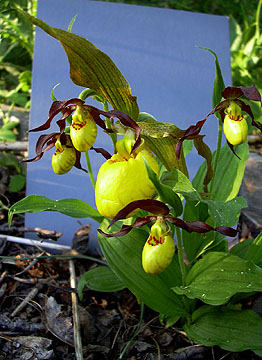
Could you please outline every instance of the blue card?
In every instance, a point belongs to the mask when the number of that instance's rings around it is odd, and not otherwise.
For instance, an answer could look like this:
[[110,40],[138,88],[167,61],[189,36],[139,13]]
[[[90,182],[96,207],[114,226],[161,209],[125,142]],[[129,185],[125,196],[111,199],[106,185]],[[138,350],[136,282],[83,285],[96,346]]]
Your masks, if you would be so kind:
[[[136,96],[140,111],[151,113],[158,121],[174,123],[183,130],[205,117],[212,108],[212,94],[215,75],[215,65],[213,55],[197,46],[209,48],[216,52],[219,60],[226,86],[231,85],[229,21],[226,17],[141,6],[82,0],[38,0],[38,17],[52,26],[66,30],[72,18],[77,15],[72,32],[86,38],[104,52],[109,55],[131,86],[132,95]],[[54,93],[58,101],[77,97],[83,89],[73,84],[69,77],[69,65],[63,49],[59,42],[37,28],[36,35],[33,70],[32,101],[30,117],[30,128],[37,127],[46,121],[52,101],[50,95],[53,87],[60,82]],[[95,207],[94,192],[88,175],[75,168],[66,175],[55,175],[51,167],[52,150],[45,153],[40,161],[28,164],[27,181],[27,195],[34,194],[47,196],[52,199],[77,198],[85,201]],[[34,214],[26,214],[26,227],[42,227],[64,232],[59,242],[70,246],[75,231],[81,227],[76,220],[52,211]],[[217,121],[215,117],[210,117],[200,133],[206,135],[206,141],[213,151],[216,145],[217,131]],[[191,180],[203,160],[194,150],[187,158]],[[100,130],[94,147],[102,147],[112,153],[112,145],[109,137]],[[91,151],[90,156],[95,177],[105,158]],[[96,247],[96,231],[98,224],[90,219],[80,219],[83,224],[91,224],[92,247]],[[33,157],[36,140],[41,133],[29,133],[29,157]],[[56,131],[58,125],[54,123],[48,132]],[[88,101],[89,104],[99,107],[98,103]]]

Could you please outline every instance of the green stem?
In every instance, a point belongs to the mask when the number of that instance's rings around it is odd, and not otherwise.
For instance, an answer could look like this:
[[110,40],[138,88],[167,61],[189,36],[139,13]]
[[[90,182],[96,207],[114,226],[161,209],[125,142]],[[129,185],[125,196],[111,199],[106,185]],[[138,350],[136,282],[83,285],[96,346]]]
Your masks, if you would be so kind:
[[95,189],[95,180],[93,174],[90,160],[89,155],[87,150],[85,153],[86,161],[87,165],[90,178],[92,184],[94,189]]
[[[177,226],[176,228],[177,247],[178,249],[178,259],[182,277],[182,286],[185,286],[186,284],[186,275],[187,271],[186,270],[186,266],[184,261],[183,246],[180,229]],[[187,312],[186,318],[189,324],[191,322],[190,307],[190,305],[186,296],[182,295],[182,301]]]
[[218,136],[217,143],[217,145],[215,157],[213,173],[213,176],[210,187],[210,191],[208,192],[212,193],[214,182],[215,177],[217,169],[219,158],[221,150],[222,143],[223,127],[222,121],[219,116]]
[[181,235],[180,229],[177,226],[176,229],[177,246],[178,250],[178,258],[181,272],[182,276],[182,285],[185,286],[186,280],[186,268],[184,260],[183,247]]
[[[115,133],[111,133],[109,134],[113,143],[114,149],[115,151],[116,147],[116,144],[117,138]],[[109,110],[108,104],[106,100],[105,102],[103,102],[104,111],[108,112]],[[108,129],[109,129],[113,128],[111,127],[111,123],[109,118],[106,118],[106,125]]]
[[141,328],[144,312],[144,304],[142,301],[140,304],[140,317],[139,322],[135,331],[132,337],[128,342],[121,353],[119,357],[119,359],[122,359],[125,353],[131,344],[132,342],[139,332]]

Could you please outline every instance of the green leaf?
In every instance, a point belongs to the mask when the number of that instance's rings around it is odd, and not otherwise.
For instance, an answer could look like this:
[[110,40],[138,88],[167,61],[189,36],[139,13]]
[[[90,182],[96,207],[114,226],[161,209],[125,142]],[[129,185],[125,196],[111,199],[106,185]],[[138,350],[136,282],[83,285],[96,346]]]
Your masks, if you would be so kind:
[[162,184],[166,185],[171,188],[175,192],[180,194],[186,198],[192,200],[201,201],[201,197],[197,191],[193,186],[188,178],[181,171],[176,168],[175,168],[171,171],[167,171],[163,173],[160,180]]
[[182,203],[179,197],[169,186],[161,184],[157,176],[146,161],[145,159],[144,159],[149,179],[151,180],[155,187],[160,197],[160,200],[165,203],[171,206],[173,209],[174,216],[178,217],[182,214],[183,210],[183,208]]
[[9,121],[7,122],[3,125],[1,129],[10,130],[15,129],[13,128],[18,127],[19,123],[20,122],[14,121]]
[[217,345],[223,349],[230,351],[242,351],[250,349],[258,353],[262,353],[262,318],[257,315],[253,310],[233,310],[225,308],[220,308],[208,307],[209,309],[205,313],[190,324],[184,325],[184,330],[191,339],[206,346],[213,346]]
[[[162,313],[168,316],[184,316],[186,313],[181,297],[175,294],[170,288],[181,284],[181,274],[178,262],[177,256],[175,256],[172,262],[162,273],[154,275],[149,275],[143,271],[141,258],[143,246],[149,234],[140,229],[133,229],[130,233],[121,237],[106,238],[99,234],[98,235],[99,244],[108,263],[111,268],[126,285],[132,293],[144,303],[155,311]],[[101,226],[102,231],[108,232],[107,228],[109,221],[105,219]],[[119,231],[121,224],[116,223],[112,227],[113,232]]]
[[[247,142],[236,147],[236,152],[240,158],[240,159],[233,155],[227,144],[225,144],[221,150],[217,169],[214,181],[212,193],[213,193],[213,199],[219,201],[227,201],[232,199],[236,197],[239,191],[244,173],[245,168],[245,164],[248,158],[249,154],[249,150]],[[193,186],[200,192],[203,192],[203,183],[205,175],[205,171],[206,165],[202,164],[192,182]],[[214,165],[214,158],[215,153],[213,153],[212,165]]]
[[108,266],[99,266],[84,273],[80,278],[78,284],[78,294],[81,301],[83,298],[83,292],[86,287],[92,290],[103,292],[114,292],[122,290],[126,287],[124,284],[115,274]]
[[0,141],[5,141],[12,142],[16,141],[16,136],[14,132],[10,130],[2,128],[0,128]]
[[183,151],[185,158],[193,149],[193,140],[185,140],[182,145]]
[[102,222],[103,218],[98,212],[98,211],[83,201],[76,199],[52,200],[44,196],[34,195],[30,195],[12,205],[9,210],[8,218],[9,226],[11,225],[12,218],[14,214],[21,213],[29,212],[33,213],[45,211],[56,211],[68,216],[76,218],[87,218],[89,217],[98,222]]
[[208,206],[208,211],[210,216],[214,222],[215,226],[235,226],[238,221],[240,215],[241,209],[242,209],[248,206],[247,205],[246,200],[241,197],[237,197],[233,199],[225,202],[220,201],[204,200],[203,199],[203,203],[206,203]]
[[208,192],[208,190],[207,186],[212,179],[213,177],[212,158],[212,154],[210,149],[207,144],[204,143],[203,139],[205,135],[204,136],[200,136],[196,138],[193,140],[195,148],[197,149],[199,155],[203,157],[206,161],[205,163],[206,165],[206,174],[203,183],[205,193],[206,192]]
[[58,40],[62,45],[67,55],[70,66],[70,76],[72,81],[77,85],[92,89],[105,98],[111,105],[113,109],[119,110],[127,114],[135,121],[138,119],[139,109],[136,101],[136,97],[132,96],[130,87],[128,83],[121,73],[110,58],[89,41],[75,34],[59,29],[51,27],[46,23],[25,13],[22,14],[33,24],[38,26],[48,34]]
[[230,297],[239,292],[243,292],[262,291],[262,270],[251,262],[242,259],[230,253],[213,252],[209,252],[191,268],[186,277],[186,286],[173,289],[175,292],[181,295],[183,294],[191,298],[197,298],[210,305],[220,305],[226,303],[230,298]]
[[202,47],[199,48],[209,51],[212,55],[213,54],[215,58],[216,73],[216,77],[214,81],[213,94],[212,101],[213,105],[213,109],[219,103],[222,97],[221,93],[225,86],[221,70],[217,56],[215,52],[208,48]]
[[171,170],[175,167],[181,171],[188,177],[188,173],[183,152],[182,150],[181,152],[179,160],[176,155],[176,146],[179,139],[181,137],[184,135],[185,131],[180,129],[173,124],[169,123],[162,123],[157,121],[152,115],[145,113],[140,113],[139,118],[139,124],[141,135],[145,141],[146,144],[156,155],[168,170]]
[[26,179],[24,175],[18,174],[20,175],[14,175],[11,179],[9,184],[9,188],[10,192],[17,192],[23,189],[25,185],[26,181]]
[[244,241],[240,242],[233,247],[231,248],[230,252],[233,254],[238,256],[243,259],[252,261],[255,264],[261,267],[262,267],[262,233],[261,233],[255,238],[257,239],[245,239]]

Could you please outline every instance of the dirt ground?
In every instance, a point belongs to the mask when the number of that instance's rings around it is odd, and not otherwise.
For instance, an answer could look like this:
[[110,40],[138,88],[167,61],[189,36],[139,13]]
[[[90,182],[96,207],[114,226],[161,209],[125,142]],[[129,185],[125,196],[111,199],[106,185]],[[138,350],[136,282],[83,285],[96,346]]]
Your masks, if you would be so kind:
[[[0,243],[0,359],[16,360],[69,359],[100,360],[104,359],[157,360],[209,359],[214,360],[255,360],[260,358],[252,352],[233,353],[214,347],[205,347],[200,344],[194,344],[186,335],[180,322],[166,328],[158,314],[146,307],[141,320],[141,307],[134,295],[126,289],[113,293],[101,293],[86,288],[82,302],[77,295],[77,281],[84,272],[98,265],[96,259],[91,260],[85,257],[90,255],[88,248],[88,232],[85,227],[74,240],[74,250],[56,254],[43,248],[11,242],[2,237]],[[15,216],[10,231],[7,225],[7,212],[3,207],[0,211],[0,234],[6,236],[27,237],[23,217]],[[7,169],[0,168],[0,201],[7,207],[25,196],[24,192],[10,193],[8,187],[11,174]],[[262,316],[262,296],[257,294],[244,302]],[[50,229],[35,229],[40,239],[52,238],[54,242],[59,235]],[[242,222],[243,236],[249,237],[248,224]]]

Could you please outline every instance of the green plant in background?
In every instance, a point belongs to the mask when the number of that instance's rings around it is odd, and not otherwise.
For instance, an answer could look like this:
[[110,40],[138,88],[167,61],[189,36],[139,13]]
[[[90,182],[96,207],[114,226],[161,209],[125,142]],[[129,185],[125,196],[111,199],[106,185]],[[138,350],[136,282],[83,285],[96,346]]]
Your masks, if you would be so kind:
[[[10,192],[15,192],[20,191],[24,188],[26,180],[24,173],[24,169],[19,162],[18,158],[15,156],[13,152],[8,152],[2,151],[0,154],[0,165],[2,169],[6,169],[10,178],[8,188]],[[17,138],[18,131],[17,128],[20,123],[9,118],[9,113],[5,114],[1,109],[0,111],[0,116],[2,120],[2,126],[0,126],[0,142],[16,142]]]
[[[91,131],[72,131],[75,144],[88,142],[88,148],[102,154],[107,160],[103,174],[108,181],[95,183],[87,151],[85,151],[89,172],[94,188],[98,208],[104,207],[106,214],[102,214],[85,202],[75,199],[52,200],[43,196],[31,195],[12,205],[9,211],[9,225],[14,214],[27,212],[54,211],[77,218],[90,217],[99,223],[98,240],[107,262],[107,267],[92,269],[79,280],[79,297],[83,298],[83,291],[86,286],[100,291],[116,291],[126,287],[136,295],[137,299],[159,313],[170,323],[179,320],[189,338],[207,346],[217,345],[226,350],[235,351],[251,350],[262,356],[262,320],[253,310],[242,308],[241,299],[262,290],[262,270],[261,266],[262,240],[261,234],[255,239],[237,244],[229,251],[226,236],[236,236],[237,230],[231,227],[236,225],[241,209],[246,206],[245,199],[237,197],[249,152],[244,116],[249,116],[252,125],[262,131],[262,124],[255,120],[249,102],[261,102],[261,97],[256,87],[225,87],[216,53],[208,49],[215,57],[216,73],[213,94],[213,109],[200,121],[184,130],[167,123],[160,123],[149,114],[141,113],[128,83],[109,57],[84,38],[60,29],[53,28],[40,20],[25,14],[30,21],[61,42],[66,52],[70,65],[70,76],[74,84],[88,88],[77,98],[52,102],[47,122],[30,131],[43,131],[49,129],[51,122],[59,114],[58,131],[41,135],[36,143],[36,155],[31,161],[40,160],[46,151],[54,147],[60,154],[53,165],[54,170],[62,168],[61,175],[75,166],[84,171],[80,163],[81,151],[77,150],[70,139],[73,118],[81,119],[76,129],[80,130],[91,122]],[[193,144],[205,159],[191,184],[189,180],[182,144],[193,139]],[[212,154],[200,133],[210,115],[218,115],[218,135],[217,150]],[[95,140],[93,129],[94,123],[102,128],[112,139],[115,151],[113,157],[104,149],[92,147]],[[134,191],[135,176],[133,167],[137,167],[141,184],[149,191]],[[105,106],[103,110],[85,103],[89,96],[93,96]],[[112,189],[112,198],[104,204],[100,194],[107,193],[108,189]],[[220,148],[225,120],[225,133],[228,143]],[[156,165],[152,151],[158,157],[161,172]],[[174,236],[176,240],[177,253],[174,252]],[[108,110],[109,103],[113,110]],[[118,190],[114,192],[114,184]]]
[[[231,63],[233,84],[237,85],[241,84],[245,86],[250,86],[255,83],[260,91],[262,90],[262,35],[260,23],[261,23],[261,9],[262,1],[259,0],[255,14],[252,18],[246,18],[242,29],[240,26],[233,18],[230,19],[231,29],[231,53],[232,59]],[[262,113],[260,107],[254,102],[252,106],[256,118],[262,120]],[[250,131],[255,129],[250,128]]]
[[13,0],[2,0],[0,4],[0,90],[0,102],[12,105],[16,105],[25,108],[29,108],[30,104],[31,80],[32,75],[31,75],[33,52],[34,33],[33,32],[32,24],[22,16],[17,13],[14,9],[14,5],[19,8],[25,10],[35,16],[37,0],[16,0],[15,5]]

